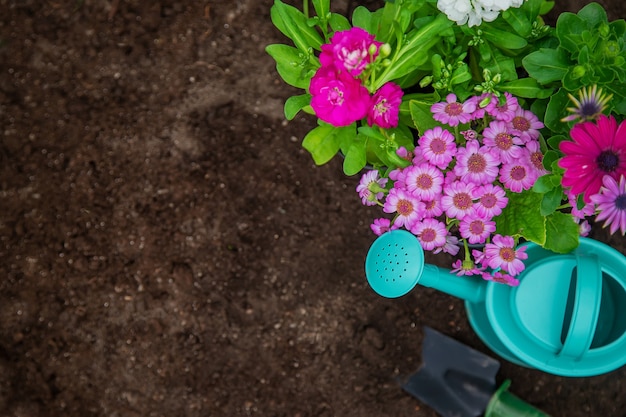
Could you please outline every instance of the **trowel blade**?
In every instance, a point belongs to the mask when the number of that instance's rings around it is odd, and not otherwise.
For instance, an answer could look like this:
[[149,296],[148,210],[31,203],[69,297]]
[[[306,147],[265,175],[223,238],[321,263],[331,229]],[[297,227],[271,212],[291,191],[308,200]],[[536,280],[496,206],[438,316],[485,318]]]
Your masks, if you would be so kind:
[[440,333],[429,327],[424,327],[425,335],[422,350],[422,364],[419,370],[408,378],[401,387],[406,391],[433,409],[443,417],[476,417],[483,414],[496,388],[495,376],[501,365],[498,361],[476,350]]

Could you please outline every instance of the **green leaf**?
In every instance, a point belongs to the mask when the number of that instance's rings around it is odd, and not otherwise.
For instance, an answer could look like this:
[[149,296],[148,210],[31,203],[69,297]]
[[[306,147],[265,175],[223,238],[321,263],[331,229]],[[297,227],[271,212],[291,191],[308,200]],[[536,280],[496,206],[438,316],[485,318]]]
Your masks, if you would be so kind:
[[552,149],[559,149],[559,145],[563,140],[567,140],[567,138],[563,135],[554,135],[547,140],[548,146]]
[[311,99],[311,95],[307,93],[307,94],[298,95],[289,97],[286,101],[284,107],[284,113],[287,120],[292,120],[297,114],[301,110],[306,106],[310,104]]
[[322,165],[328,162],[336,155],[340,148],[341,141],[347,136],[355,135],[355,124],[344,127],[335,127],[329,124],[323,124],[313,129],[304,137],[302,145],[305,149],[311,153],[314,161],[317,165]]
[[354,9],[352,17],[352,22],[355,27],[359,27],[366,30],[370,33],[375,33],[376,23],[373,18],[373,14],[364,6],[359,6]]
[[347,18],[340,14],[334,13],[333,12],[330,16],[329,23],[333,31],[340,31],[349,30],[351,27],[350,23]]
[[532,78],[536,79],[541,84],[547,84],[551,82],[560,80],[564,77],[568,70],[570,65],[569,61],[565,55],[556,49],[545,49],[543,48],[538,51],[532,52],[522,59],[523,66]]
[[430,109],[433,104],[417,100],[410,100],[409,104],[409,108],[412,120],[415,126],[418,131],[419,135],[423,135],[426,130],[431,129],[436,126],[441,126],[441,124],[433,119]]
[[546,240],[545,217],[540,214],[537,208],[540,207],[543,195],[529,191],[521,193],[506,193],[509,200],[507,205],[503,210],[501,214],[493,219],[496,223],[496,233],[504,235],[508,235],[516,237],[522,237],[543,246]]
[[544,248],[557,253],[569,253],[578,247],[579,243],[579,226],[574,222],[572,215],[557,211],[546,217],[546,238]]
[[586,22],[590,28],[595,27],[602,23],[608,23],[607,14],[604,8],[600,4],[592,2],[581,8],[577,14],[580,18]]
[[307,17],[301,11],[278,0],[276,0],[270,11],[272,22],[284,35],[291,39],[296,47],[302,51],[308,51],[310,47],[319,51],[323,42],[321,37],[315,28],[309,26]]
[[325,19],[329,13],[330,11],[330,0],[312,0],[313,5],[316,13],[320,18]]
[[503,19],[512,27],[517,34],[523,37],[527,37],[531,33],[532,29],[532,23],[526,15],[518,8],[510,8],[505,11],[502,14]]
[[561,46],[571,53],[573,53],[578,49],[578,45],[576,41],[576,37],[580,37],[582,31],[588,28],[583,19],[576,15],[570,12],[564,12],[559,15],[556,26],[556,35],[560,41]]
[[494,49],[493,54],[493,59],[489,62],[482,63],[482,66],[489,69],[493,74],[500,74],[503,80],[513,80],[517,78],[517,73],[514,58],[504,56],[500,51]]
[[555,185],[554,185],[552,180],[549,175],[543,175],[537,179],[532,188],[532,191],[541,194],[546,193],[554,189]]
[[343,164],[343,170],[346,175],[351,176],[356,174],[360,172],[366,165],[367,157],[366,159],[366,154],[367,140],[355,140],[349,148],[345,155],[345,158]]
[[514,50],[524,48],[528,43],[524,38],[509,32],[504,31],[497,29],[492,26],[488,25],[482,25],[483,37],[491,43],[499,48],[510,49]]
[[308,88],[310,81],[310,77],[304,77],[305,69],[303,64],[304,58],[302,52],[295,48],[287,45],[279,44],[274,44],[266,46],[265,50],[276,62],[276,67],[279,74],[284,81],[288,84],[298,88],[304,89]]
[[538,98],[542,99],[550,97],[554,91],[554,88],[549,88],[541,86],[534,78],[525,78],[514,80],[504,83],[499,86],[499,90],[508,92],[515,96],[525,98]]
[[543,198],[541,202],[540,213],[543,217],[554,213],[561,204],[563,196],[563,192],[562,187],[558,185],[544,194]]
[[565,89],[562,88],[550,98],[544,117],[544,125],[556,133],[566,133],[568,130],[568,125],[559,121],[568,114],[566,109],[571,103]]

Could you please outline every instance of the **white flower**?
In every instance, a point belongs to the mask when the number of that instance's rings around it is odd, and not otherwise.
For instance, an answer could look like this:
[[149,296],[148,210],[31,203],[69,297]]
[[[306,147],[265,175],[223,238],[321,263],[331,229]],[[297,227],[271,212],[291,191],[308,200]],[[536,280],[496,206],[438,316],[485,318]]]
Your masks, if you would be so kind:
[[438,9],[445,14],[451,20],[455,21],[458,25],[462,25],[466,24],[470,27],[480,25],[483,20],[489,22],[495,20],[500,12],[506,10],[511,7],[519,7],[523,4],[524,0],[438,0],[437,5]]

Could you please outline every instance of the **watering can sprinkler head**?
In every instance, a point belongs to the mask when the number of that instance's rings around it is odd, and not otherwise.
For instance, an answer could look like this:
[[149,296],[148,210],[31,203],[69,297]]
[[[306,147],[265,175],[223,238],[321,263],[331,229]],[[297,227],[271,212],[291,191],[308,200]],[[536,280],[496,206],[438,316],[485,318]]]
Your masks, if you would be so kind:
[[384,297],[393,298],[403,296],[413,289],[418,282],[424,269],[424,251],[416,237],[411,233],[401,230],[395,230],[383,234],[374,241],[368,252],[365,266],[368,283],[375,292]]

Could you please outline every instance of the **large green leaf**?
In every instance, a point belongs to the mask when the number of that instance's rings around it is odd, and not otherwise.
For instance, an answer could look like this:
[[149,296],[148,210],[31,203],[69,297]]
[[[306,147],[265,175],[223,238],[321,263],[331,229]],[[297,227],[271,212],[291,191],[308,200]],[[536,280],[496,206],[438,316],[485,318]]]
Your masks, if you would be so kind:
[[305,77],[305,68],[303,64],[304,58],[301,51],[293,47],[282,44],[274,44],[266,46],[265,50],[276,62],[276,67],[279,74],[286,83],[295,87],[303,89],[307,89],[310,83],[310,77]]
[[504,235],[508,235],[516,237],[522,237],[543,246],[546,240],[546,218],[540,214],[538,209],[540,206],[544,195],[529,191],[521,193],[516,193],[508,192],[507,196],[509,200],[507,205],[501,214],[493,219],[496,223],[496,233]]
[[544,246],[547,249],[557,253],[569,253],[578,247],[579,243],[579,226],[576,224],[571,215],[558,211],[557,211],[546,217],[546,238]]
[[317,165],[323,165],[332,159],[339,151],[341,142],[352,135],[356,135],[355,124],[344,127],[335,127],[329,124],[323,124],[311,130],[303,139],[302,146],[311,153],[314,161]]
[[522,59],[523,66],[532,78],[536,79],[541,84],[546,84],[560,80],[565,76],[570,66],[570,63],[566,55],[561,52],[557,49],[545,49],[543,48],[538,51],[532,52]]
[[310,47],[319,51],[323,40],[315,28],[309,26],[307,17],[295,7],[288,5],[279,0],[276,0],[270,11],[272,22],[284,35],[291,39],[296,47],[303,51],[308,51]]
[[289,97],[286,101],[284,106],[284,110],[285,116],[287,120],[292,120],[297,114],[301,110],[306,106],[310,104],[311,98],[311,94],[305,93],[307,94],[303,94]]
[[482,30],[483,34],[482,36],[490,42],[500,48],[509,49],[519,49],[523,48],[528,44],[526,40],[522,37],[509,32],[497,29],[492,26],[485,25]]
[[433,119],[432,114],[430,110],[432,103],[428,103],[423,101],[417,100],[411,100],[409,103],[409,108],[411,117],[414,125],[418,131],[419,135],[423,135],[426,130],[431,129],[436,126],[441,126],[441,124]]
[[506,91],[517,97],[528,98],[539,98],[541,99],[550,97],[554,91],[554,89],[541,86],[534,78],[524,78],[507,82],[500,85],[499,90]]
[[343,164],[343,170],[346,175],[351,176],[360,172],[367,164],[367,157],[366,153],[367,145],[367,138],[357,135],[345,154],[345,158]]

